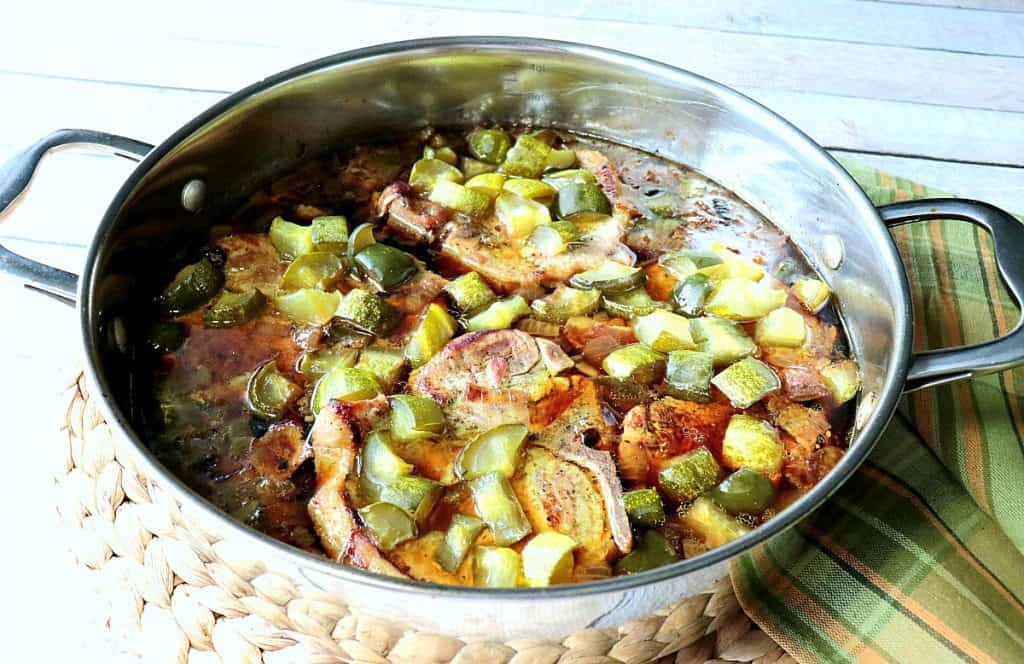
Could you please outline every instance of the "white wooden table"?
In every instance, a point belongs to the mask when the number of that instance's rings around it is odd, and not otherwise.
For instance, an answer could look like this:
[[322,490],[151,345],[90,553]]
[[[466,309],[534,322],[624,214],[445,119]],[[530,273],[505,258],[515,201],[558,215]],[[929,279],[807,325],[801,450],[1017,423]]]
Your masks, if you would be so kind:
[[[966,196],[985,199],[1013,211],[1024,211],[1024,0],[715,0],[711,2],[654,0],[637,3],[608,0],[409,0],[334,2],[329,0],[249,1],[182,0],[150,6],[138,0],[80,2],[0,0],[0,160],[6,160],[16,148],[57,127],[82,127],[105,130],[156,143],[189,118],[233,90],[276,71],[326,54],[386,41],[451,34],[509,34],[582,41],[633,52],[686,68],[731,85],[780,112],[833,152]],[[55,396],[77,360],[77,318],[71,310],[2,279],[0,293],[5,318],[0,327],[0,444],[5,447],[0,469],[0,661],[117,661],[117,646],[101,639],[92,591],[67,560],[55,530],[50,485]],[[45,161],[26,200],[0,227],[0,241],[19,251],[77,270],[96,221],[130,168],[127,161],[65,151]]]

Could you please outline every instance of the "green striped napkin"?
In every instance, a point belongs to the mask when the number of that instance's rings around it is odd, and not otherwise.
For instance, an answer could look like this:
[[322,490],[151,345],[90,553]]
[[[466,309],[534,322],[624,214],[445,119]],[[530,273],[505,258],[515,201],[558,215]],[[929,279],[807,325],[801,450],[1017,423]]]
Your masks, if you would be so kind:
[[[1020,369],[911,393],[904,398],[895,419],[868,460],[831,500],[797,527],[734,561],[731,572],[740,602],[755,622],[800,662],[1024,662],[1024,398],[1024,370]],[[1017,322],[1018,310],[997,276],[990,237],[970,223],[936,222],[906,225],[893,231],[912,284],[917,350],[981,342],[1005,332]],[[852,163],[842,163],[876,204],[947,194]]]

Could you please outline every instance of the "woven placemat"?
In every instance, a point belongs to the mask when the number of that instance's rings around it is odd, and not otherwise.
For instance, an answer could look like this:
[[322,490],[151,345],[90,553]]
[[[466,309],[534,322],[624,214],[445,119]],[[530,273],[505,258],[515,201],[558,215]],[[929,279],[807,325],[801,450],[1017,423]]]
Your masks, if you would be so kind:
[[64,394],[68,408],[61,428],[66,444],[56,481],[59,488],[58,514],[68,534],[69,548],[79,564],[99,575],[108,613],[103,621],[128,651],[140,654],[148,662],[298,663],[357,662],[375,663],[454,662],[461,664],[573,664],[745,662],[764,664],[795,662],[750,620],[740,609],[728,577],[706,592],[683,598],[664,612],[613,628],[583,630],[559,642],[528,640],[495,643],[406,630],[382,619],[358,614],[335,595],[302,586],[258,560],[245,559],[228,541],[216,540],[196,524],[170,495],[142,474],[133,462],[130,445],[111,433],[79,373]]

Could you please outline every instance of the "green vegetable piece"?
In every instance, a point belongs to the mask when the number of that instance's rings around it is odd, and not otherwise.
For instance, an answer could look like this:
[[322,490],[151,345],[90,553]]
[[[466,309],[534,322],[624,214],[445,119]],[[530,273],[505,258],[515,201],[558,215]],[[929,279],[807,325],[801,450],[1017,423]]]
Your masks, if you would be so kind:
[[645,199],[643,203],[646,208],[654,215],[671,218],[678,214],[677,204],[681,202],[680,198],[670,193],[664,192],[659,194]]
[[590,171],[583,169],[570,169],[546,173],[542,180],[557,190],[562,188],[571,184],[596,184],[596,179]]
[[819,312],[826,304],[830,296],[830,291],[827,285],[820,280],[811,278],[800,278],[795,280],[791,287],[792,293],[808,311],[815,313]]
[[686,277],[674,287],[670,294],[669,300],[673,308],[679,313],[690,318],[700,316],[703,312],[706,299],[713,289],[710,279],[705,275],[697,273]]
[[519,585],[522,577],[522,562],[520,554],[513,549],[502,547],[477,546],[475,550],[474,559],[474,581],[477,586],[496,588],[513,588]]
[[790,259],[785,259],[778,264],[774,271],[776,278],[786,284],[791,284],[801,272],[801,266],[797,261]]
[[602,398],[615,410],[621,414],[625,414],[634,407],[651,401],[651,392],[647,387],[629,380],[618,379],[607,376],[598,376],[595,381],[601,391]]
[[482,520],[474,516],[457,513],[453,516],[443,542],[438,547],[435,551],[435,559],[441,567],[450,573],[455,573],[462,563],[485,526]]
[[401,458],[394,450],[390,433],[386,431],[378,430],[370,433],[364,440],[360,453],[360,473],[371,481],[382,486],[394,483],[400,479],[408,477],[413,472],[413,465]]
[[499,173],[488,172],[476,175],[468,180],[465,184],[466,188],[485,194],[492,200],[496,198],[502,192],[507,176]]
[[602,367],[609,376],[624,380],[631,380],[644,385],[650,385],[657,381],[664,375],[665,369],[666,356],[641,343],[636,343],[618,348],[607,355],[602,363]]
[[609,215],[611,211],[611,204],[602,189],[596,184],[582,183],[571,183],[559,189],[557,193],[557,199],[555,206],[557,216],[562,219],[574,220],[581,215],[590,214]]
[[546,206],[536,201],[529,200],[509,191],[503,191],[497,198],[495,202],[495,215],[507,233],[514,238],[521,238],[529,236],[537,226],[548,224],[551,222],[550,212]]
[[599,266],[573,275],[569,281],[569,285],[579,289],[586,290],[596,289],[607,295],[625,293],[642,286],[645,279],[644,271],[640,268],[626,265],[611,260],[607,260]]
[[355,264],[361,274],[379,290],[386,292],[393,291],[410,279],[418,272],[418,268],[412,256],[400,250],[385,244],[374,243],[360,250],[355,257]]
[[695,262],[689,256],[685,255],[681,252],[669,252],[661,256],[658,261],[658,264],[678,280],[682,281],[691,276],[697,273],[697,267]]
[[446,146],[437,148],[428,145],[423,148],[422,159],[437,159],[449,164],[454,165],[458,162],[458,155],[451,148]]
[[437,182],[444,180],[459,183],[463,182],[463,175],[460,170],[452,165],[438,159],[420,159],[414,163],[409,176],[409,184],[417,193],[428,194],[433,190]]
[[529,587],[542,587],[571,581],[574,567],[574,559],[573,552],[577,545],[573,538],[555,531],[546,531],[537,534],[527,542],[521,553],[524,579]]
[[776,429],[766,422],[746,414],[738,414],[731,417],[723,439],[722,459],[725,466],[732,469],[746,468],[762,474],[770,478],[777,475],[781,469],[784,456],[784,449]]
[[466,138],[470,153],[478,160],[491,164],[501,164],[506,158],[512,143],[511,139],[507,133],[500,129],[494,128],[487,129],[483,128],[478,128],[471,131]]
[[733,252],[720,243],[712,243],[711,251],[721,259],[720,263],[699,268],[699,272],[709,277],[716,285],[728,278],[738,278],[756,282],[762,279],[765,271],[757,265]]
[[706,546],[710,548],[721,546],[748,533],[751,530],[732,517],[721,508],[710,498],[705,495],[696,499],[682,518],[683,523],[703,539]]
[[261,419],[268,421],[276,421],[281,418],[291,402],[298,397],[301,391],[296,385],[279,373],[275,360],[269,360],[254,371],[248,382],[246,389],[247,401],[250,410]]
[[524,198],[536,201],[546,205],[550,205],[554,202],[557,192],[552,186],[540,180],[528,178],[509,178],[503,184],[503,189],[516,194]]
[[324,375],[337,368],[347,368],[355,366],[360,352],[354,348],[346,348],[342,347],[303,352],[297,363],[297,370],[310,382],[314,382]]
[[486,162],[469,157],[462,157],[459,161],[459,168],[463,173],[465,178],[470,179],[477,176],[494,172],[498,166]]
[[710,382],[713,375],[713,355],[707,352],[692,350],[677,350],[669,353],[666,370],[665,381],[665,391],[668,395],[685,400],[703,403],[710,401]]
[[333,253],[323,252],[311,252],[298,257],[288,266],[282,278],[278,288],[282,291],[290,291],[307,288],[327,290],[334,286],[342,274],[343,266],[340,258]]
[[719,476],[719,465],[710,451],[702,446],[675,458],[658,474],[658,485],[662,492],[675,502],[687,502],[693,500],[717,484]]
[[451,181],[441,180],[436,183],[428,199],[447,208],[460,212],[469,216],[481,216],[487,213],[491,205],[491,199],[487,194]]
[[413,368],[418,368],[424,364],[447,344],[454,334],[458,326],[456,322],[442,307],[435,303],[431,303],[420,317],[415,327],[411,333],[404,352]]
[[718,318],[706,317],[691,319],[691,330],[700,350],[710,353],[714,359],[714,366],[719,367],[730,364],[755,353],[757,349],[756,344],[747,335],[742,328],[733,322]]
[[859,371],[855,362],[851,360],[838,361],[823,368],[819,372],[826,386],[837,403],[841,404],[853,399],[860,387]]
[[514,144],[508,151],[502,163],[500,170],[508,175],[529,178],[537,178],[544,172],[547,162],[547,158],[551,150],[551,146],[531,136],[523,134],[519,136]]
[[759,345],[771,347],[784,347],[795,348],[802,345],[806,337],[806,325],[802,315],[796,311],[787,307],[782,307],[771,312],[766,316],[757,321],[754,338]]
[[335,215],[337,216],[322,216],[314,218],[311,223],[311,237],[313,245],[313,251],[320,252],[326,252],[341,256],[346,254],[348,238],[348,231],[347,220],[345,216]]
[[327,292],[318,289],[305,288],[273,297],[273,306],[292,321],[301,325],[323,325],[330,321],[334,316],[342,299],[341,295],[335,291]]
[[766,364],[754,358],[747,357],[731,365],[712,379],[711,383],[721,390],[735,407],[742,409],[749,407],[781,387],[781,381],[774,371]]
[[563,148],[561,149],[552,149],[547,158],[546,167],[547,170],[556,170],[572,168],[576,163],[577,158],[575,151],[569,148]]
[[355,260],[355,256],[367,247],[375,243],[374,230],[374,226],[369,223],[365,223],[356,227],[350,235],[348,239],[347,248],[347,257],[349,266],[352,270],[356,270]]
[[713,251],[707,250],[684,250],[674,253],[688,258],[693,261],[698,269],[702,269],[722,264],[723,260],[722,256]]
[[517,295],[492,303],[484,310],[468,319],[465,323],[465,329],[470,332],[492,329],[502,329],[509,328],[518,319],[530,314],[531,310],[522,296]]
[[532,131],[528,134],[532,137],[552,147],[556,144],[559,138],[558,133],[553,129],[545,128]]
[[458,478],[465,480],[472,480],[490,473],[495,473],[510,479],[515,472],[519,454],[528,434],[527,426],[520,424],[508,424],[497,427],[479,435],[462,448],[455,461],[455,473]]
[[372,398],[381,393],[381,388],[372,374],[362,369],[339,366],[322,376],[315,385],[311,397],[311,410],[316,415],[332,398],[341,401],[358,401]]
[[289,261],[314,250],[311,227],[288,222],[279,216],[272,220],[269,231],[269,238],[281,258]]
[[464,316],[471,316],[483,310],[497,299],[493,291],[477,272],[469,272],[447,283],[443,289],[454,309]]
[[784,305],[787,295],[784,289],[774,287],[742,277],[736,278],[731,277],[722,280],[707,298],[704,308],[707,313],[725,319],[741,321],[755,320]]
[[265,296],[258,290],[254,289],[240,293],[223,292],[203,314],[204,326],[213,328],[239,326],[257,317],[263,310],[267,301]]
[[664,303],[653,300],[644,288],[636,288],[624,293],[612,295],[605,295],[602,299],[602,308],[612,316],[629,319],[649,314],[665,307]]
[[649,530],[644,533],[631,552],[616,562],[615,569],[616,574],[621,575],[636,574],[657,568],[678,561],[679,556],[665,537],[657,531]]
[[534,316],[539,320],[563,324],[571,317],[585,316],[597,311],[601,302],[600,292],[595,290],[581,290],[567,286],[559,286],[556,290],[541,299],[534,300],[530,305]]
[[188,335],[188,325],[178,322],[160,322],[151,326],[148,331],[146,337],[149,347],[154,351],[161,354],[174,352],[182,346]]
[[215,267],[207,257],[197,262],[186,266],[179,271],[173,280],[158,297],[156,302],[161,314],[169,316],[177,316],[197,309],[216,295],[224,285],[225,278],[221,270]]
[[381,336],[386,336],[394,330],[401,318],[401,311],[376,295],[365,290],[355,289],[346,294],[340,301],[337,307],[337,315],[358,330]]
[[771,482],[764,476],[754,471],[743,468],[731,474],[710,492],[709,496],[720,506],[732,514],[760,514],[773,503],[775,496],[775,490]]
[[570,244],[579,238],[580,234],[576,226],[571,221],[559,220],[546,225],[537,226],[530,237],[530,241],[541,255],[548,256],[553,256],[563,253],[569,249]]
[[405,358],[399,350],[389,350],[374,348],[365,348],[361,353],[356,368],[361,369],[371,374],[376,380],[379,386],[386,392],[392,391],[405,367]]
[[377,547],[383,551],[389,551],[402,542],[415,538],[417,534],[416,525],[411,516],[399,507],[385,502],[376,502],[359,509],[358,513]]
[[656,528],[665,524],[666,516],[663,503],[660,495],[655,488],[645,488],[627,492],[623,495],[623,499],[627,515],[633,527],[650,528]]
[[693,349],[698,347],[691,334],[689,319],[663,310],[656,310],[648,314],[635,318],[632,324],[635,336],[641,342],[660,352],[666,352],[683,349]]
[[434,401],[429,398],[402,394],[391,396],[391,426],[392,436],[401,441],[410,441],[430,438],[443,434],[446,427],[446,421],[441,407]]
[[443,487],[439,482],[418,476],[406,476],[394,480],[380,487],[380,500],[398,506],[410,514],[418,525],[423,523],[430,514],[443,492]]
[[486,522],[492,533],[495,543],[501,546],[513,544],[529,534],[532,529],[507,478],[497,473],[490,473],[469,482],[477,514]]

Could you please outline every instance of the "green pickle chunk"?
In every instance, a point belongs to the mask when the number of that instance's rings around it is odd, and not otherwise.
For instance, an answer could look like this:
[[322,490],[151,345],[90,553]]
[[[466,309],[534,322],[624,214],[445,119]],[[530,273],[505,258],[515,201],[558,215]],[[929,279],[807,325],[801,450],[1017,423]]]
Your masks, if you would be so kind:
[[357,330],[380,336],[385,336],[392,332],[400,321],[401,313],[398,309],[373,293],[360,289],[354,289],[341,298],[336,308],[337,316],[344,320]]
[[731,474],[709,493],[710,497],[720,506],[732,514],[760,514],[774,502],[775,492],[773,485],[764,475],[748,469],[742,468]]
[[372,398],[381,393],[381,388],[373,374],[360,368],[339,366],[322,376],[316,384],[311,396],[311,409],[315,415],[332,399],[343,401],[358,401]]
[[742,409],[748,408],[768,395],[780,389],[781,381],[775,372],[766,364],[754,358],[748,357],[733,364],[713,378],[711,382],[728,397],[733,406]]
[[512,145],[511,139],[507,133],[500,129],[492,129],[478,128],[470,132],[466,138],[470,153],[478,160],[491,164],[501,164]]
[[404,370],[406,363],[404,356],[400,351],[380,348],[366,348],[361,353],[356,368],[365,371],[374,377],[380,387],[385,391],[390,391],[395,385]]
[[665,537],[655,530],[647,530],[641,537],[631,552],[616,562],[615,567],[615,573],[622,575],[636,574],[669,564],[679,560],[679,556]]
[[289,261],[314,250],[311,227],[288,222],[279,216],[272,220],[269,231],[269,239],[282,259]]
[[705,275],[697,273],[686,276],[672,288],[669,298],[672,308],[679,313],[689,318],[694,318],[702,315],[706,298],[713,289],[712,281]]
[[598,185],[590,183],[571,183],[560,188],[557,193],[557,200],[555,204],[556,215],[561,219],[573,220],[584,214],[595,214],[607,215],[611,213],[611,205],[604,193]]
[[460,479],[472,480],[490,473],[494,473],[510,479],[515,472],[519,454],[528,434],[527,426],[520,424],[508,424],[497,427],[479,435],[464,446],[455,460],[455,473]]
[[412,256],[405,252],[385,244],[374,243],[365,247],[355,255],[354,262],[360,273],[380,290],[387,292],[394,290],[410,279],[418,272],[418,268]]
[[477,514],[486,522],[492,533],[495,543],[501,546],[510,545],[520,540],[531,532],[531,527],[515,494],[507,478],[495,471],[477,478],[469,482]]
[[339,215],[335,216],[322,216],[314,218],[311,223],[311,237],[313,245],[313,251],[332,253],[339,256],[344,256],[346,252],[348,239],[348,229],[346,217]]
[[299,256],[289,265],[284,274],[279,285],[279,291],[289,291],[307,288],[327,290],[342,276],[343,267],[341,259],[333,253],[315,251]]
[[496,588],[513,588],[519,586],[522,578],[522,560],[520,554],[513,549],[505,547],[477,546],[474,555],[474,581],[476,586]]
[[257,317],[263,310],[267,302],[266,297],[258,290],[254,289],[240,293],[223,292],[204,313],[203,322],[206,327],[231,327],[241,325]]
[[379,493],[381,501],[396,505],[412,516],[417,524],[423,523],[431,512],[443,492],[443,487],[439,482],[418,476],[406,476],[395,479],[381,487]]
[[259,367],[252,375],[247,383],[246,392],[248,406],[253,413],[261,419],[268,421],[277,421],[282,417],[290,404],[300,395],[301,391],[298,386],[279,373],[275,360],[268,360]]
[[439,305],[435,303],[431,303],[420,317],[408,340],[404,352],[413,368],[418,368],[424,364],[447,344],[454,334],[458,326],[455,320]]
[[465,559],[476,540],[485,527],[485,523],[477,517],[463,514],[454,514],[445,535],[444,541],[435,551],[435,559],[442,568],[450,573],[455,573]]
[[465,316],[472,316],[479,312],[495,301],[497,297],[493,291],[477,272],[468,272],[449,282],[443,289],[454,309]]
[[543,298],[534,300],[530,306],[536,319],[544,321],[562,324],[572,317],[583,316],[596,312],[600,305],[601,297],[598,291],[588,291],[560,285],[555,291]]
[[273,301],[274,307],[292,321],[301,325],[323,325],[327,323],[334,317],[342,298],[340,294],[334,291],[328,292],[312,288],[303,288],[285,294],[274,296]]
[[714,457],[706,447],[699,447],[670,461],[669,465],[658,474],[658,485],[662,492],[676,502],[687,502],[693,500],[717,484],[720,468]]
[[157,305],[163,315],[175,316],[195,310],[214,297],[223,287],[225,280],[223,272],[212,264],[208,258],[204,258],[199,261],[182,268],[157,299]]
[[710,383],[714,372],[713,365],[714,358],[711,354],[703,351],[687,350],[677,350],[669,353],[667,362],[665,378],[665,392],[670,396],[686,400],[702,403],[710,402]]
[[410,395],[401,394],[390,397],[392,434],[397,440],[408,441],[431,438],[444,433],[446,426],[446,421],[440,406],[434,401],[428,398]]
[[554,531],[544,531],[531,538],[524,547],[521,554],[524,579],[529,587],[544,587],[559,583],[565,583],[571,581],[574,565],[573,552],[577,545],[576,541],[567,535]]
[[780,472],[784,457],[784,449],[778,433],[774,427],[766,422],[746,414],[738,414],[731,417],[723,439],[722,458],[725,466],[732,469],[746,468],[769,477],[776,476]]
[[465,327],[468,332],[472,332],[493,329],[502,329],[509,328],[518,319],[531,314],[531,310],[525,299],[520,294],[494,302],[481,312],[465,321]]
[[551,150],[551,146],[531,136],[525,134],[519,136],[514,144],[508,151],[501,165],[501,171],[510,176],[529,178],[538,178],[544,171],[547,164],[547,158]]
[[389,551],[402,542],[415,538],[417,534],[416,524],[411,516],[398,506],[384,502],[376,502],[358,510],[360,517],[378,548],[384,551]]
[[602,363],[602,367],[609,376],[624,380],[628,379],[648,386],[664,376],[666,356],[641,343],[637,343],[618,348],[605,357]]
[[666,520],[666,514],[660,494],[653,488],[645,488],[626,492],[623,496],[624,505],[630,522],[634,527],[649,528],[655,528],[664,525]]
[[642,268],[625,265],[614,261],[608,260],[597,267],[574,275],[569,279],[569,285],[577,289],[588,290],[596,289],[605,294],[617,294],[624,293],[640,287],[644,284],[645,276]]

